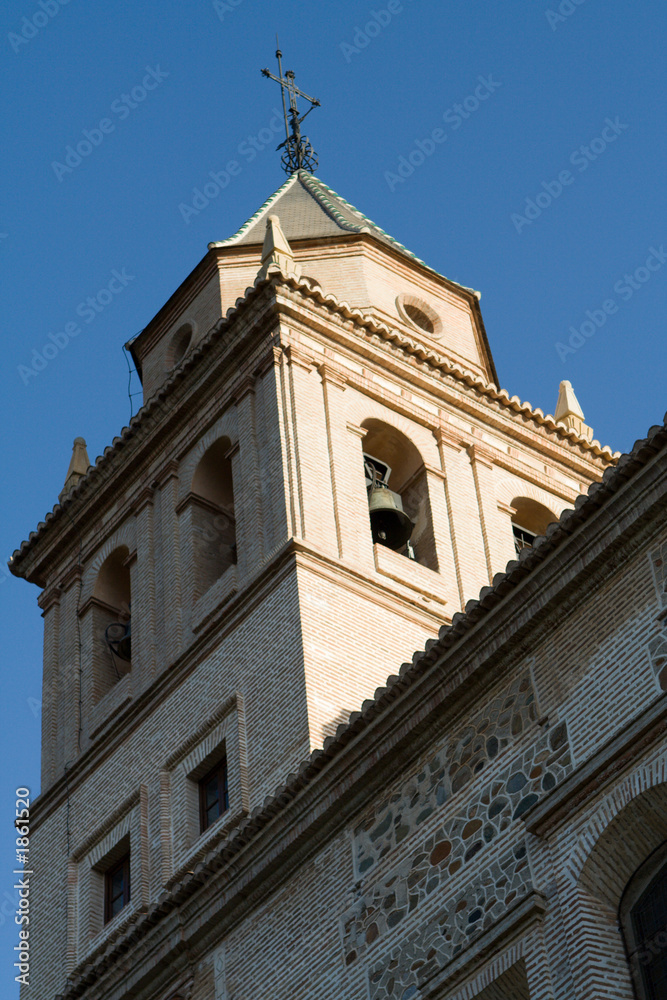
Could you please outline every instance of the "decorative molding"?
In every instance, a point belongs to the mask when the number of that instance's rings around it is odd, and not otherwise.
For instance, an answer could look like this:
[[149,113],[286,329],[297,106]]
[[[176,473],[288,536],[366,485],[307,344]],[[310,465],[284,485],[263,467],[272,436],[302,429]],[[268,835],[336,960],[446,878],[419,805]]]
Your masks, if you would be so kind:
[[119,617],[119,609],[115,606],[109,604],[93,594],[91,594],[81,605],[79,609],[79,617],[83,618],[91,607],[95,607],[116,617]]
[[471,462],[476,462],[483,465],[489,469],[493,469],[495,455],[492,449],[485,445],[476,442],[467,446],[466,450],[470,458]]
[[283,347],[274,345],[270,349],[253,369],[253,374],[258,379],[262,379],[268,371],[280,365],[283,355]]
[[163,490],[171,480],[179,481],[179,462],[175,459],[170,459],[156,475],[154,481],[151,485],[158,489]]
[[429,476],[436,478],[444,483],[447,477],[443,469],[426,463],[424,463],[423,467],[426,471]]
[[55,584],[44,590],[37,598],[37,603],[44,615],[54,606],[59,605],[62,595],[62,591],[59,584]]
[[82,582],[83,572],[83,568],[80,563],[76,563],[67,570],[60,579],[57,585],[61,591],[65,591],[69,590],[71,586],[78,582]]
[[330,383],[335,385],[344,390],[346,387],[348,379],[347,376],[339,366],[328,361],[317,364],[317,367],[323,382]]
[[505,514],[511,518],[516,514],[516,509],[510,505],[502,501],[497,501],[498,510]]
[[289,363],[295,364],[309,372],[313,370],[316,366],[315,359],[309,354],[291,342],[284,349],[284,354],[287,358]]
[[118,805],[95,830],[90,833],[70,855],[75,862],[80,862],[84,857],[92,852],[104,839],[107,835],[115,829],[140,801],[140,790],[138,787]]
[[236,405],[240,404],[245,397],[250,394],[255,394],[256,388],[256,376],[251,374],[245,374],[237,383],[234,390],[233,400]]
[[438,445],[445,445],[459,452],[468,447],[470,443],[470,436],[460,429],[448,426],[441,423],[436,427],[432,429]]
[[164,768],[167,772],[172,770],[188,756],[206,737],[217,726],[238,706],[241,696],[236,692],[218,707],[199,727],[195,732],[190,734],[187,738],[167,759],[164,764]]
[[132,506],[133,513],[137,516],[143,511],[145,507],[152,507],[154,504],[154,490],[152,486],[145,486],[134,499]]

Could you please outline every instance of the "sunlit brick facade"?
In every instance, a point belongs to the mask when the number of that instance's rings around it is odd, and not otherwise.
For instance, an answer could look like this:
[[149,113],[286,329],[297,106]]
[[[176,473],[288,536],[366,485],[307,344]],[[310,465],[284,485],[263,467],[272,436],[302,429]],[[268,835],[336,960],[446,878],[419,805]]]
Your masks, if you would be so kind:
[[[40,585],[45,632],[41,794],[34,807],[31,983],[21,997],[156,1000],[340,999],[627,1000],[632,993],[632,901],[654,883],[667,831],[664,739],[667,636],[664,427],[621,463],[594,439],[566,382],[553,418],[499,389],[476,293],[438,275],[309,174],[295,174],[235,236],[215,245],[130,347],[144,382],[144,407],[92,467],[74,463],[59,504],[13,558],[12,571]],[[391,468],[388,483],[414,524],[409,545],[394,551],[371,535],[364,454]],[[104,641],[110,624],[127,635],[125,646]]]

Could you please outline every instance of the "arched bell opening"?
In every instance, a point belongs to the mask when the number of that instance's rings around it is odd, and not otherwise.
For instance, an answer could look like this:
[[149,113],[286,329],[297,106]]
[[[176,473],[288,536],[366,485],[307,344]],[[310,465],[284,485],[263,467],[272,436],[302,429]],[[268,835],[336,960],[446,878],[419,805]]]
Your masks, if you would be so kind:
[[369,504],[369,514],[374,542],[384,545],[436,571],[438,568],[426,469],[420,453],[413,443],[397,429],[377,419],[368,419],[361,424],[367,431],[364,441],[364,468]]
[[120,546],[107,556],[100,569],[93,590],[95,600],[94,615],[94,630],[100,650],[98,675],[96,687],[98,698],[131,670],[132,661],[131,614],[131,580],[128,562],[129,552],[126,546]]
[[195,597],[201,596],[220,578],[229,567],[237,563],[235,510],[231,459],[227,456],[231,445],[228,438],[221,438],[208,448],[198,465],[193,476],[191,491],[193,548],[195,572]]
[[556,515],[545,506],[532,499],[524,497],[516,497],[510,502],[514,512],[512,516],[512,527],[517,555],[524,548],[532,547],[536,538],[544,535],[549,524],[558,520]]

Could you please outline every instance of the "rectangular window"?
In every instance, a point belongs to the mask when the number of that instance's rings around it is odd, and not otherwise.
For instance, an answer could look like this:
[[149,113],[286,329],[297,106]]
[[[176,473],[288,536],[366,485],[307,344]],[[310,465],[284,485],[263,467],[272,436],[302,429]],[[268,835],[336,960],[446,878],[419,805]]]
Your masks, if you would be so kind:
[[199,781],[200,829],[202,833],[216,821],[229,807],[228,780],[226,759],[223,759]]
[[127,854],[105,873],[105,924],[113,919],[116,915],[130,900],[130,855]]

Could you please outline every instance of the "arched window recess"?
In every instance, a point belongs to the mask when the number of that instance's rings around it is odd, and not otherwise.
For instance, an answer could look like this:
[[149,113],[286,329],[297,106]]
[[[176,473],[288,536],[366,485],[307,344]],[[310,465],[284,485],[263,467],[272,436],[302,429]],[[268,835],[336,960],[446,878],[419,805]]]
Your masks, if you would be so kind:
[[663,1000],[667,995],[667,841],[664,841],[639,867],[626,886],[619,905],[619,921],[622,931],[634,989],[637,1000]]
[[413,443],[397,429],[377,419],[370,419],[361,424],[366,430],[363,459],[372,538],[375,543],[385,546],[435,571],[438,567],[426,470],[422,457]]
[[534,500],[524,497],[516,497],[511,501],[512,515],[512,528],[517,556],[522,549],[532,547],[536,538],[545,534],[549,524],[557,520],[556,516],[546,507]]
[[194,473],[188,504],[190,512],[194,569],[195,599],[204,594],[229,568],[237,563],[236,522],[231,459],[229,455],[231,444],[227,437],[215,441],[203,455]]
[[93,630],[95,638],[94,675],[94,695],[96,702],[126,674],[131,671],[132,663],[131,618],[131,581],[127,546],[120,546],[107,556],[98,573],[93,592]]

